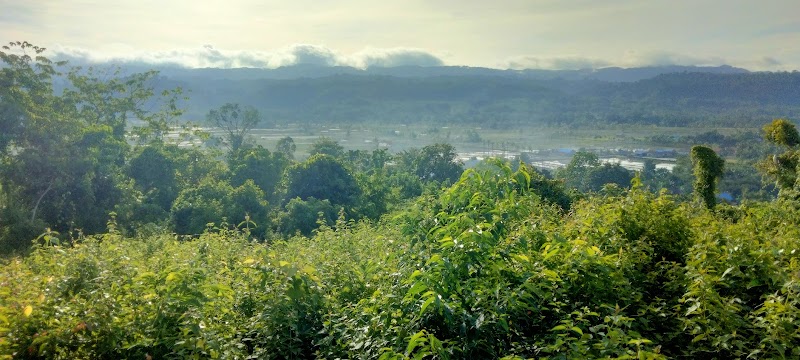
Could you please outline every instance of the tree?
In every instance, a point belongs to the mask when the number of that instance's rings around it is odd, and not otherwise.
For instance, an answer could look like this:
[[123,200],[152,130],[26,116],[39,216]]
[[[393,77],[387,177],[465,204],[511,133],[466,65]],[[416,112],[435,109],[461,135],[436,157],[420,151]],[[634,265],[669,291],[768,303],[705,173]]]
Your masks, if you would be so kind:
[[145,203],[151,203],[160,207],[163,211],[168,212],[180,189],[178,185],[176,173],[177,173],[175,161],[167,150],[163,146],[151,145],[141,148],[131,159],[127,168],[127,172],[135,182],[137,188],[144,195]]
[[433,144],[422,148],[413,163],[416,175],[423,181],[436,181],[453,183],[459,179],[463,171],[463,165],[458,159],[455,149],[452,145],[444,143]]
[[319,154],[329,155],[335,158],[341,158],[344,154],[344,148],[336,141],[330,138],[326,137],[320,137],[313,143],[309,153],[311,156]]
[[231,225],[235,226],[244,221],[248,215],[257,224],[266,220],[267,202],[263,200],[264,196],[263,192],[250,181],[245,182],[242,186],[234,187],[229,183],[223,180],[208,178],[193,187],[188,187],[181,192],[172,207],[172,219],[175,233],[184,234],[198,234],[203,232],[207,224],[212,223],[220,224],[223,220],[227,220]]
[[217,109],[210,110],[206,117],[207,123],[224,131],[225,133],[225,139],[232,152],[238,150],[243,144],[247,135],[261,120],[259,112],[254,108],[250,106],[243,107],[238,104],[228,103]]
[[796,200],[800,199],[800,183],[798,180],[798,173],[800,165],[800,136],[794,125],[788,121],[783,119],[776,119],[771,123],[766,125],[763,129],[766,140],[782,147],[785,152],[778,154],[774,154],[758,164],[759,169],[775,182],[775,186],[779,189],[779,195],[783,198]]
[[695,181],[693,186],[696,195],[700,198],[708,209],[713,209],[716,204],[716,198],[715,196],[717,180],[724,174],[724,159],[720,158],[713,150],[707,147],[698,145],[692,147],[690,151],[690,155],[694,169]]
[[[61,75],[58,69],[66,63],[53,63],[41,54],[45,50],[25,42],[14,42],[0,50],[0,118],[0,171],[4,198],[15,206],[15,213],[27,212],[30,223],[40,221],[55,230],[64,234],[77,229],[87,234],[104,231],[109,213],[125,210],[127,204],[133,203],[135,193],[130,178],[124,175],[123,167],[130,151],[125,134],[128,119],[134,117],[146,122],[170,115],[153,113],[146,109],[160,106],[158,99],[154,102],[150,81],[157,73],[151,72],[118,78],[115,73],[97,76],[95,71],[73,68],[66,76],[65,90],[57,93],[53,90],[54,77]],[[21,223],[3,223],[10,227],[27,227]],[[6,234],[19,233],[12,229]]]
[[279,213],[276,221],[279,225],[279,231],[284,234],[290,235],[298,232],[304,236],[308,236],[312,233],[314,229],[318,228],[320,223],[328,225],[332,225],[337,217],[336,208],[327,200],[321,200],[311,197],[305,200],[298,198],[291,199],[285,206],[285,211]]
[[339,160],[329,155],[318,154],[311,157],[304,162],[293,165],[287,169],[284,181],[287,190],[286,199],[299,198],[304,201],[311,197],[321,200],[329,200],[332,205],[349,207],[355,204],[362,193],[356,180]]
[[771,123],[764,126],[763,130],[765,138],[769,141],[776,144],[788,147],[794,147],[800,144],[800,135],[794,125],[786,119],[774,119]]
[[626,169],[617,163],[605,163],[605,164],[592,168],[587,175],[586,183],[589,191],[598,191],[608,184],[615,184],[621,188],[625,188],[629,187],[633,176],[632,172]]
[[556,172],[556,176],[564,181],[567,188],[572,189],[577,189],[580,191],[589,191],[590,187],[588,182],[589,180],[589,173],[595,168],[601,165],[598,156],[594,153],[581,149],[574,154],[571,160],[564,168],[560,169]]
[[285,157],[284,153],[279,152],[271,153],[260,145],[256,147],[240,149],[232,153],[229,158],[229,165],[232,185],[239,186],[250,180],[262,190],[271,201],[275,200],[274,196],[277,185],[279,184],[284,171],[289,164],[289,160]]
[[294,154],[296,150],[296,145],[293,139],[289,136],[285,136],[287,137],[282,138],[277,142],[275,151],[278,153],[283,153],[287,160],[294,160]]

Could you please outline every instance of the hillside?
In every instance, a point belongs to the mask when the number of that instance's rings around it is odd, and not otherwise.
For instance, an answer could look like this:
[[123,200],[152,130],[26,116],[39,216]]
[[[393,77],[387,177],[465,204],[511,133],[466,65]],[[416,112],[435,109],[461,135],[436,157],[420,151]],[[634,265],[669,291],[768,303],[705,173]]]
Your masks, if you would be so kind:
[[222,69],[164,70],[155,87],[165,89],[179,86],[189,92],[187,119],[202,120],[208,110],[228,102],[238,102],[254,106],[267,116],[271,123],[338,123],[359,122],[384,123],[433,121],[443,124],[470,123],[487,123],[495,127],[511,127],[545,125],[595,125],[599,123],[628,123],[644,125],[754,127],[777,116],[793,118],[800,114],[800,73],[750,73],[731,68],[613,69],[583,72],[509,71],[468,68],[388,68],[365,71],[349,68],[304,68],[296,69]]

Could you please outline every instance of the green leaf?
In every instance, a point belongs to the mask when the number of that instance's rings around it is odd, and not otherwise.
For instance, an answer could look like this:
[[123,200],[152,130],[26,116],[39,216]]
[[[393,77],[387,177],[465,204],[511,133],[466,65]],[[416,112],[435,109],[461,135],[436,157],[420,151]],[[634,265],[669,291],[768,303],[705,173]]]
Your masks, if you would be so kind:
[[426,284],[422,282],[416,282],[409,290],[407,293],[407,296],[412,296],[418,294],[427,288]]
[[[405,353],[407,356],[412,353],[415,348],[418,347],[420,342],[424,342],[425,330],[421,330],[413,335],[411,337],[406,348]],[[419,340],[422,339],[422,341]]]
[[511,256],[513,258],[520,262],[530,262],[530,260],[528,256],[521,254],[515,254]]
[[436,298],[436,296],[435,295],[427,298],[423,303],[420,310],[419,315],[422,316],[430,304],[433,303]]
[[569,329],[571,330],[581,335],[581,336],[583,335],[583,331],[579,328],[574,326]]

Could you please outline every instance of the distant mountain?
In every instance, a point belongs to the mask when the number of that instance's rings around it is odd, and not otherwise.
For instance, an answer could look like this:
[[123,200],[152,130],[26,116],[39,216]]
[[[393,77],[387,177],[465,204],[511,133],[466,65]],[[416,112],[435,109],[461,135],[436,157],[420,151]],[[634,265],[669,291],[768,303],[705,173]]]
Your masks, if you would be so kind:
[[357,69],[346,67],[293,67],[274,69],[171,69],[162,72],[155,85],[160,90],[179,86],[188,91],[187,119],[201,120],[209,110],[231,101],[256,106],[270,122],[281,123],[309,122],[314,123],[378,122],[393,123],[437,122],[442,123],[478,123],[488,127],[543,125],[595,125],[599,123],[614,123],[680,126],[684,125],[754,127],[777,117],[800,118],[800,73],[751,72],[731,67],[667,67],[632,69],[613,68],[596,70],[552,72],[528,70],[520,71],[454,67],[418,67]]
[[748,70],[725,65],[714,67],[682,66],[667,66],[632,68],[623,68],[615,67],[596,69],[572,70],[540,70],[536,69],[516,70],[507,70],[477,67],[457,66],[445,66],[427,67],[421,66],[375,67],[364,69],[342,66],[326,66],[307,64],[302,64],[271,69],[257,68],[233,68],[229,69],[213,68],[202,68],[194,69],[171,66],[155,66],[136,64],[120,64],[127,73],[157,70],[164,76],[177,79],[236,80],[318,78],[339,75],[359,75],[366,76],[381,75],[399,77],[471,76],[490,77],[504,77],[547,80],[553,79],[574,80],[596,80],[610,82],[632,82],[651,78],[663,74],[688,72],[693,73],[735,74],[748,73]]

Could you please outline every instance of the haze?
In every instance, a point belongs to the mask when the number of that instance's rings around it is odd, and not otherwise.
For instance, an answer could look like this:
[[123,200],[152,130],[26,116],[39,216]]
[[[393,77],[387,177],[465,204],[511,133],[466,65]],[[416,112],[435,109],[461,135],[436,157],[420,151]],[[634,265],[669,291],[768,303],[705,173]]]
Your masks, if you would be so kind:
[[276,67],[301,63],[363,67],[410,65],[461,65],[500,68],[571,69],[660,65],[732,65],[754,70],[792,70],[800,68],[800,6],[796,0],[750,1],[646,1],[616,0],[603,2],[583,0],[566,1],[544,0],[479,1],[469,0],[368,2],[364,1],[270,1],[242,0],[212,1],[96,1],[88,0],[32,1],[0,0],[0,27],[5,41],[25,40],[47,48],[62,57],[93,61],[114,61],[168,64],[190,67]]

